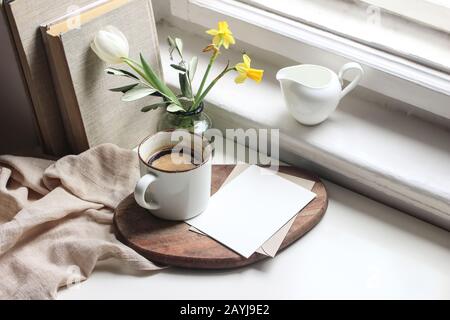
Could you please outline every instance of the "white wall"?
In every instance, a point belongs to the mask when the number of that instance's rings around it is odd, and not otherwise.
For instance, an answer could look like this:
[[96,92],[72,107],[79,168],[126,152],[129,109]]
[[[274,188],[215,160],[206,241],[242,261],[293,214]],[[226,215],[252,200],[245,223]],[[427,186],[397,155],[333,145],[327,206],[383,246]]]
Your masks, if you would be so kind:
[[170,1],[168,0],[152,0],[152,5],[154,13],[156,20],[157,21],[161,20],[161,19],[170,15]]

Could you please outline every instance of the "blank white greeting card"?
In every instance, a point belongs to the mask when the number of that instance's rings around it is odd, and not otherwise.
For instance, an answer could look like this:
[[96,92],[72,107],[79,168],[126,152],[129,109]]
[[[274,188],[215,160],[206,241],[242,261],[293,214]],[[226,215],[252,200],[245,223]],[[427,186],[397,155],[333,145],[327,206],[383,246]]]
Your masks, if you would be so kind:
[[[274,258],[278,251],[282,243],[289,231],[297,216],[298,215],[294,215],[289,221],[268,239],[255,251],[259,253]],[[295,176],[283,173],[278,171],[276,174],[311,191],[315,184],[315,181],[305,179]],[[222,188],[229,183],[247,169],[251,165],[246,163],[238,163],[231,172],[223,183]],[[197,233],[204,234],[191,225],[190,230]]]
[[247,258],[253,254],[261,245],[282,227],[315,197],[314,193],[294,183],[275,174],[269,170],[256,166],[251,166],[222,188],[211,197],[208,208],[200,215],[186,222],[216,240],[238,253]]

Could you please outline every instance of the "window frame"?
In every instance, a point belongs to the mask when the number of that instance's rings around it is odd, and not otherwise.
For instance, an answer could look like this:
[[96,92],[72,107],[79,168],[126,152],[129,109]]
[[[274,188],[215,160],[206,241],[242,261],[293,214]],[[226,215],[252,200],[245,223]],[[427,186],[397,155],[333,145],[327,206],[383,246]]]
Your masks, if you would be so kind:
[[[450,15],[450,0],[447,5],[439,4],[435,2],[427,0],[414,0],[416,8],[413,11],[409,6],[410,0],[398,0],[394,1],[390,0],[359,0],[370,5],[374,5],[387,11],[398,15],[407,20],[421,24],[429,28],[435,29],[446,33],[450,33],[450,19],[442,19],[446,15]],[[445,13],[440,16],[435,17],[437,13]]]
[[[403,13],[397,3],[411,0],[356,0],[352,1],[340,0],[280,0],[276,1],[266,0],[237,0],[237,1],[262,10],[320,29],[374,48],[382,50],[397,56],[405,58],[421,65],[445,72],[450,73],[450,62],[446,55],[450,44],[450,23],[443,21],[429,22],[430,17],[413,11],[410,6]],[[414,0],[420,9],[431,8],[436,12],[437,6],[426,5],[426,0]],[[450,15],[450,8],[444,8]],[[414,37],[409,36],[414,33]]]

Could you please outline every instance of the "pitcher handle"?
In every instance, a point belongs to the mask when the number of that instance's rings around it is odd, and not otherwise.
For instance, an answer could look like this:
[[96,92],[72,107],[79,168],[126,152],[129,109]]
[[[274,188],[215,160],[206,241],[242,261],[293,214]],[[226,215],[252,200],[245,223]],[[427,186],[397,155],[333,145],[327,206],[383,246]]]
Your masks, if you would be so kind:
[[355,62],[349,62],[342,66],[338,74],[339,79],[341,83],[342,86],[343,84],[343,77],[346,72],[353,69],[358,71],[358,73],[354,79],[342,90],[341,94],[341,98],[342,98],[357,86],[364,73],[364,71],[361,65]]

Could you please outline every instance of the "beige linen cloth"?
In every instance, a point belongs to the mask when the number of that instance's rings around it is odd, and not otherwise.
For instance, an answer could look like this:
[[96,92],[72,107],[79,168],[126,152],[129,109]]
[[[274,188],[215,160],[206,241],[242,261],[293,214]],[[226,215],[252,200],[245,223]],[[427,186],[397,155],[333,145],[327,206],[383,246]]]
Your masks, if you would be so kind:
[[139,176],[137,156],[133,151],[121,149],[111,144],[104,144],[77,155],[66,156],[55,162],[41,159],[4,155],[0,159],[0,299],[44,299],[55,298],[58,288],[68,285],[73,279],[73,270],[80,270],[82,281],[90,275],[98,261],[110,258],[117,258],[139,270],[156,270],[161,268],[147,260],[131,249],[117,241],[112,231],[113,210],[121,200],[131,193]]

